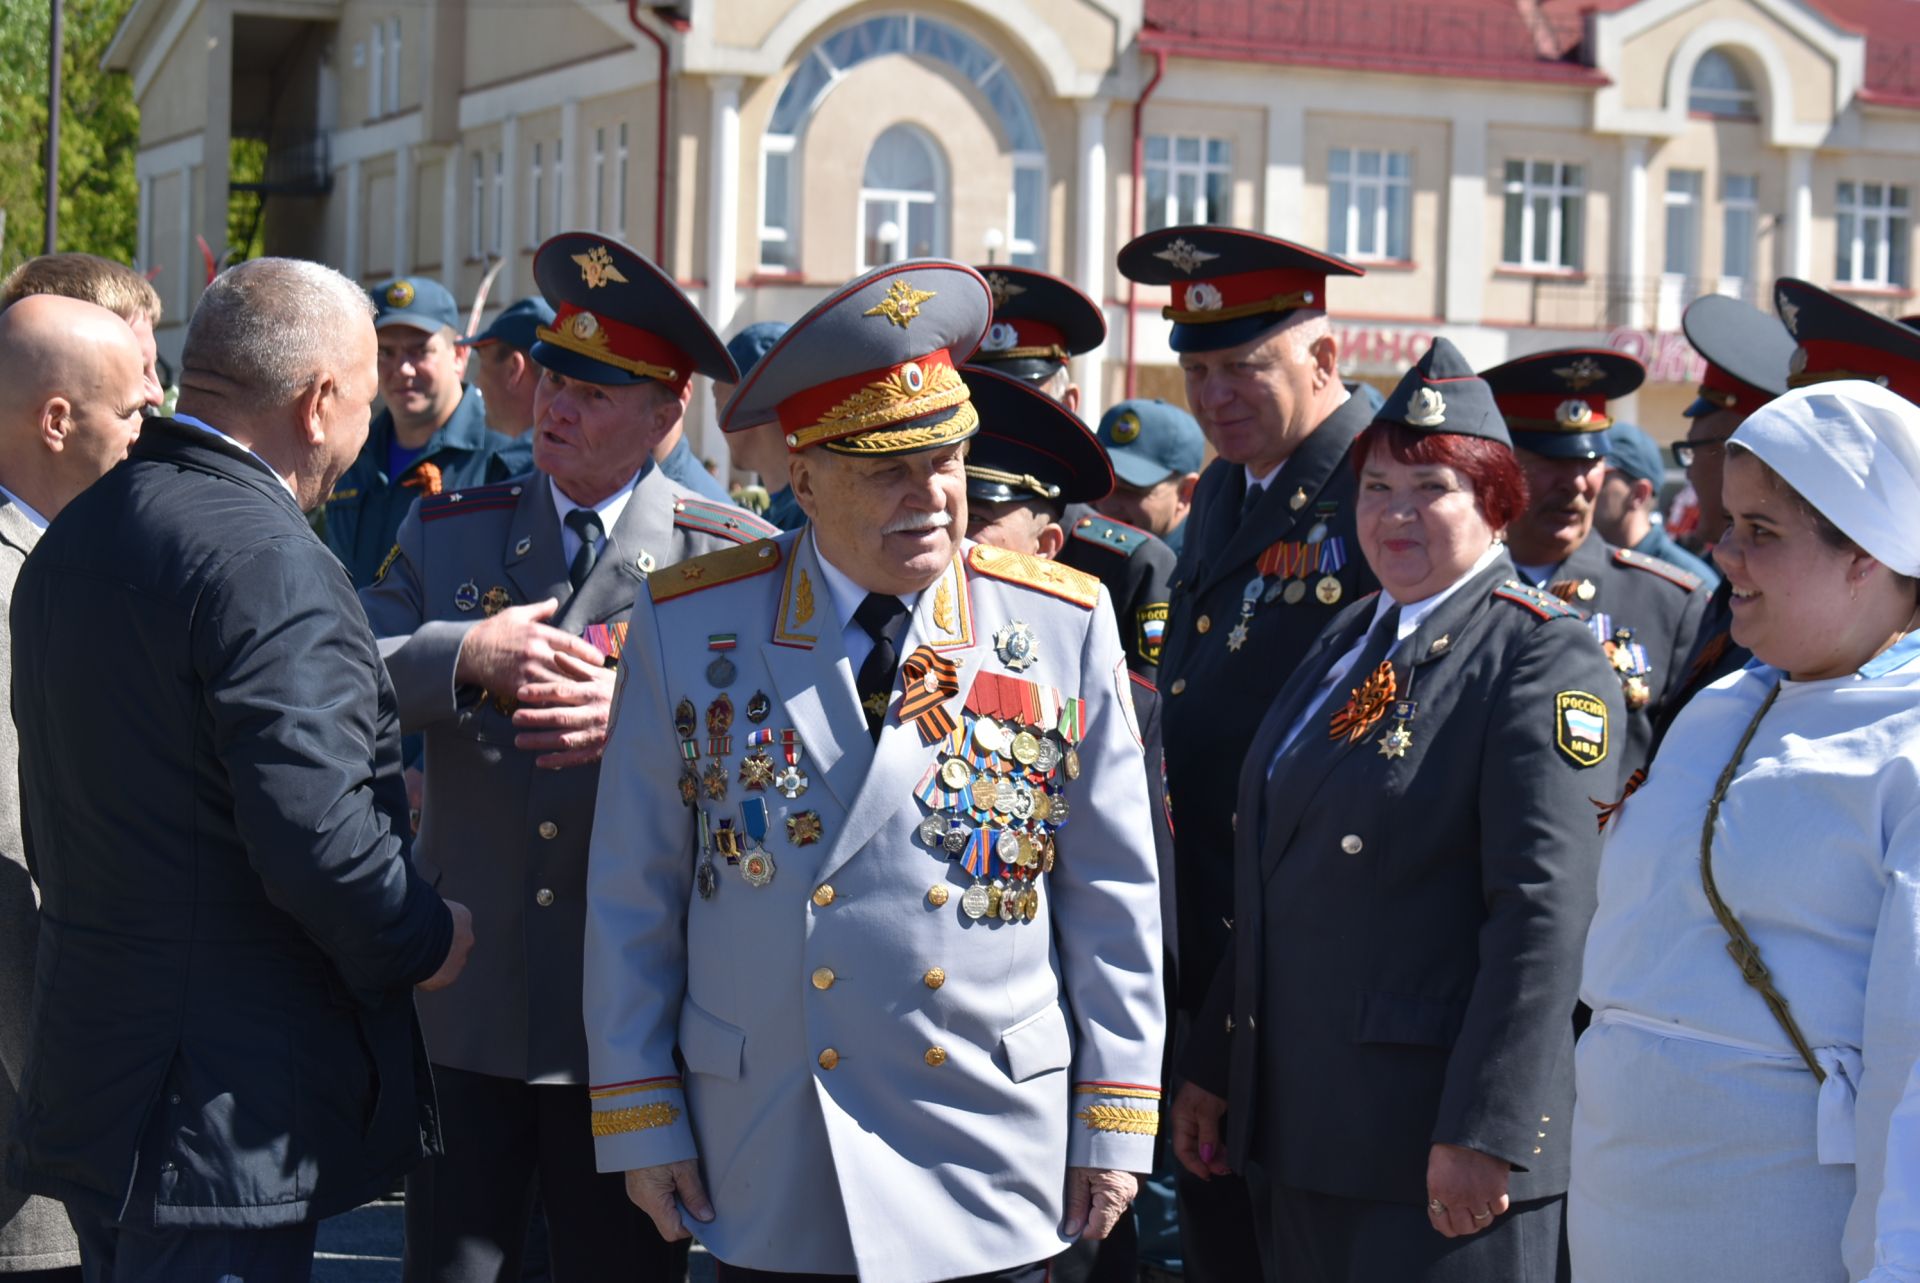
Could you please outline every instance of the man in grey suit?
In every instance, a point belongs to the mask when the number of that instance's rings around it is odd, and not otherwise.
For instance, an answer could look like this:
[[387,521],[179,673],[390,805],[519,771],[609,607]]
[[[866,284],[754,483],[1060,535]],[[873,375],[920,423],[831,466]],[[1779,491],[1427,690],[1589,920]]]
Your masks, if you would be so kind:
[[736,378],[725,348],[673,282],[625,245],[594,235],[568,232],[548,242],[535,258],[535,280],[558,315],[537,329],[531,355],[539,370],[531,438],[535,471],[499,484],[423,498],[400,524],[399,542],[362,598],[398,692],[403,729],[425,733],[424,796],[415,859],[439,888],[473,907],[477,932],[500,943],[481,954],[458,990],[420,1000],[448,1138],[446,1156],[419,1167],[407,1184],[405,1277],[447,1283],[517,1283],[536,1190],[546,1217],[548,1255],[557,1283],[602,1278],[651,1283],[684,1276],[685,1247],[669,1246],[624,1196],[621,1179],[595,1174],[580,1001],[586,853],[609,703],[634,597],[656,567],[774,532],[740,508],[710,503],[674,485],[650,453],[681,415],[691,373]]
[[696,1231],[720,1262],[722,1283],[814,1283],[858,1277],[889,1283],[1037,1283],[1073,1239],[1103,1237],[1131,1200],[1157,1131],[1163,1010],[1158,899],[1141,739],[1110,599],[1096,578],[1017,551],[967,543],[966,447],[981,419],[958,368],[988,330],[988,284],[963,264],[922,259],[890,265],[847,284],[790,329],[729,400],[726,429],[779,422],[808,527],[657,571],[636,603],[598,797],[587,887],[586,1011],[597,1158],[672,1237]]
[[[32,295],[0,314],[0,384],[9,394],[0,405],[0,610],[10,606],[14,580],[47,523],[66,503],[124,457],[137,434],[145,398],[144,362],[134,331],[119,316],[96,304],[56,295]],[[0,718],[0,1068],[0,1148],[4,1148],[25,1057],[38,926],[37,898],[25,865],[18,787],[19,744],[11,716]],[[0,1176],[0,1274],[11,1280],[78,1278],[79,1251],[65,1211],[53,1200],[16,1191]],[[11,659],[6,632],[0,629],[0,690],[10,686]]]

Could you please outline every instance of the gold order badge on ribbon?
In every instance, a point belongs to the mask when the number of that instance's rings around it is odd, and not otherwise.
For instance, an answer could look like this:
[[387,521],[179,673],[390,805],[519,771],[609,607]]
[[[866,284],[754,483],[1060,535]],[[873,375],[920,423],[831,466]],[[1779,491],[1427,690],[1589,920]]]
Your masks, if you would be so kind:
[[1383,661],[1360,686],[1353,689],[1346,705],[1332,716],[1329,725],[1329,740],[1352,742],[1364,737],[1383,716],[1396,695],[1397,681],[1391,661]]

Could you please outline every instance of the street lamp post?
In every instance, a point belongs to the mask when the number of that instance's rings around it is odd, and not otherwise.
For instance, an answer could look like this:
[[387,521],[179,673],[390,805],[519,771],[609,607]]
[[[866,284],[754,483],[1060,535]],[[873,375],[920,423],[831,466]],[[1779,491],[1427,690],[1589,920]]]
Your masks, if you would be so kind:
[[63,0],[50,0],[49,88],[48,93],[48,128],[45,185],[44,253],[56,253],[58,228],[59,146],[62,99],[63,23]]

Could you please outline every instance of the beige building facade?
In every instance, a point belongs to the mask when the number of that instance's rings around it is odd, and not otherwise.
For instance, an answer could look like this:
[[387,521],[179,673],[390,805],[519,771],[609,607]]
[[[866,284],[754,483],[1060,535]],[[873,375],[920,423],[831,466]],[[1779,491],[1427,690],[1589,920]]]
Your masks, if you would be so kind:
[[[1530,351],[1584,342],[1621,348],[1647,360],[1652,377],[1627,413],[1670,440],[1699,369],[1677,330],[1680,308],[1709,290],[1767,302],[1776,275],[1802,275],[1890,315],[1912,314],[1920,167],[1920,33],[1900,21],[1901,0],[1610,0],[1595,11],[1558,0],[1298,0],[687,0],[673,5],[562,0],[136,0],[107,57],[130,74],[142,113],[140,255],[167,299],[169,355],[235,210],[258,223],[266,251],[319,258],[368,283],[398,272],[437,276],[466,302],[497,263],[490,308],[531,291],[531,251],[553,231],[584,226],[620,237],[671,270],[724,334],[754,320],[796,318],[828,288],[867,266],[921,253],[1032,266],[1069,278],[1106,306],[1111,339],[1076,371],[1093,411],[1130,391],[1180,398],[1161,291],[1119,278],[1113,255],[1136,231],[1186,221],[1229,222],[1331,249],[1368,269],[1329,291],[1348,370],[1384,386],[1441,333],[1483,367]],[[708,398],[697,395],[689,428],[702,454],[721,456]]]

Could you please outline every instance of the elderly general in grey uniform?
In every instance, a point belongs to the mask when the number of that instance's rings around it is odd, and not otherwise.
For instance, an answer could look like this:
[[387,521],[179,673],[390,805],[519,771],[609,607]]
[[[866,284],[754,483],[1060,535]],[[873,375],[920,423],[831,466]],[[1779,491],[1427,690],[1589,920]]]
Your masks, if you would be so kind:
[[1036,1281],[1070,1240],[1107,1232],[1151,1162],[1163,1025],[1158,900],[1142,755],[1120,640],[1099,582],[1048,561],[966,542],[965,442],[979,419],[955,365],[976,347],[990,319],[986,282],[962,264],[913,260],[865,275],[817,306],[756,368],[727,409],[729,430],[777,419],[789,444],[794,491],[812,522],[794,533],[658,571],[636,604],[602,779],[590,862],[585,1003],[600,1167],[628,1173],[629,1191],[669,1234],[685,1232],[684,1209],[730,1283],[799,1274],[905,1283],[971,1278]]
[[398,691],[405,729],[426,732],[425,785],[416,860],[442,891],[472,906],[477,931],[492,942],[456,998],[424,997],[419,1005],[443,1105],[449,1151],[408,1180],[408,1277],[515,1280],[536,1183],[550,1224],[549,1249],[556,1278],[667,1279],[680,1257],[626,1200],[620,1181],[595,1175],[586,1094],[586,1048],[579,1006],[587,847],[607,711],[633,598],[654,568],[773,532],[750,513],[690,496],[651,463],[651,446],[681,414],[691,373],[735,377],[724,348],[682,293],[641,256],[608,239],[576,232],[551,239],[536,256],[535,279],[558,313],[531,350],[541,369],[532,438],[536,471],[513,481],[423,499],[402,523],[398,544],[363,599]]

